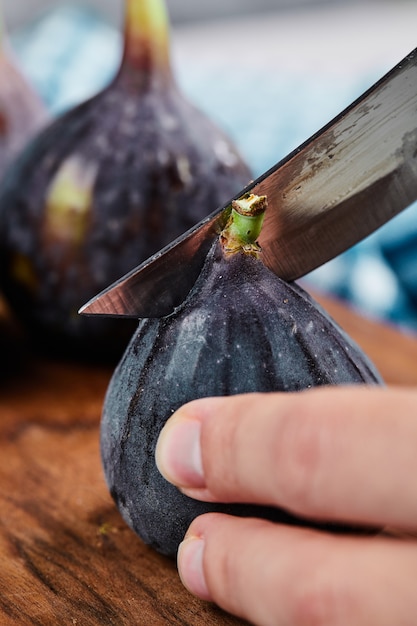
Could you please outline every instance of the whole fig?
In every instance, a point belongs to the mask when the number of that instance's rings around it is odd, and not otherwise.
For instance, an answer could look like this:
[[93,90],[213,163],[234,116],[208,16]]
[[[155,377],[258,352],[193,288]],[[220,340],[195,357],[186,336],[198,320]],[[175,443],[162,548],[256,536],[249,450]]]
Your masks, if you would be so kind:
[[177,86],[171,70],[168,40],[168,20],[163,0],[126,0],[124,52],[120,67],[112,83],[93,98],[69,111],[56,120],[34,139],[9,172],[0,191],[0,231],[4,241],[0,272],[0,281],[11,307],[40,344],[63,353],[112,359],[120,357],[136,324],[129,319],[121,323],[111,319],[91,320],[77,315],[80,306],[118,277],[133,268],[229,199],[250,180],[251,174],[230,140],[201,112],[184,97]]
[[355,384],[381,384],[382,380],[373,365],[356,345],[300,286],[282,281],[263,264],[256,244],[252,240],[259,230],[257,222],[263,215],[257,212],[264,199],[256,196],[234,202],[230,221],[208,255],[200,276],[185,302],[167,317],[142,320],[112,378],[106,394],[101,425],[101,449],[104,471],[109,489],[124,519],[141,538],[163,554],[174,556],[188,526],[197,515],[210,511],[219,511],[242,516],[259,516],[284,523],[307,524],[286,510],[240,504],[213,504],[190,499],[162,477],[155,464],[155,448],[160,431],[173,412],[186,402],[201,397],[251,392],[296,391],[320,385]]

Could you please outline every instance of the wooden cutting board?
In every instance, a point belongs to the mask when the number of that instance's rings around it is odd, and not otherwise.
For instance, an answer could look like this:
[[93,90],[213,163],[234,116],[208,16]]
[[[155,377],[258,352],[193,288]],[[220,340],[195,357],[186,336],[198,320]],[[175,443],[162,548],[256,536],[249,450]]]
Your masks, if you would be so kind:
[[[0,625],[73,626],[125,626],[171,624],[185,626],[243,624],[212,605],[198,601],[183,588],[177,576],[175,563],[157,554],[145,546],[124,523],[116,510],[105,485],[100,462],[98,439],[100,414],[104,395],[111,373],[111,368],[76,364],[32,357],[25,364],[24,372],[17,371],[0,383]],[[367,320],[338,303],[320,298],[327,309],[365,350],[374,361],[387,383],[417,385],[417,338],[390,327]]]

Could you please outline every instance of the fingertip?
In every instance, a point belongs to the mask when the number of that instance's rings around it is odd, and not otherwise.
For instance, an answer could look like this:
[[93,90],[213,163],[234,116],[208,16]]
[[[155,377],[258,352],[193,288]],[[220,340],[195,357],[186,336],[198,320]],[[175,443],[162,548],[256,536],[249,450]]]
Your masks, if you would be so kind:
[[207,586],[204,570],[204,555],[205,543],[203,537],[193,536],[187,536],[179,546],[177,559],[179,575],[184,586],[193,594],[203,600],[212,601],[212,597]]
[[201,488],[205,486],[201,454],[200,441],[201,426],[199,421],[190,417],[180,409],[168,421],[161,431],[157,443],[155,454],[156,465],[161,474],[170,482],[179,487]]
[[183,405],[172,414],[161,430],[157,442],[155,453],[156,466],[164,478],[181,489],[190,490],[205,488],[205,483],[200,439],[201,435],[202,422],[215,414],[218,406],[224,404],[224,397],[207,397],[193,400]]

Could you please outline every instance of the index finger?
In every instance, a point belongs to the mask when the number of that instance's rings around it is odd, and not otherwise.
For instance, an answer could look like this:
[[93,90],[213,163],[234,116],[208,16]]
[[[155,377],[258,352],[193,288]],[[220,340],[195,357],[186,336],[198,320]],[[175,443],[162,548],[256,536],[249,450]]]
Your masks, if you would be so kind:
[[[249,394],[224,398],[208,398],[194,401],[181,408],[164,429],[158,448],[158,463],[163,474],[191,497],[222,502],[247,502],[282,507],[307,518],[410,528],[417,526],[417,484],[414,478],[417,474],[417,391],[404,389],[351,387],[347,388],[322,388],[294,393]],[[180,458],[175,463],[175,431],[186,426],[187,420],[193,431],[192,457],[200,462],[199,475],[190,473],[184,444]]]

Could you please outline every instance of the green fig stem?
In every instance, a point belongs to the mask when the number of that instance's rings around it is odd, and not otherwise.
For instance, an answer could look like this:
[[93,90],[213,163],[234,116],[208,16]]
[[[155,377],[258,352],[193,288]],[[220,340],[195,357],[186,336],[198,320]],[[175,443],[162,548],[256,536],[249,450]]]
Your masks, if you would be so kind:
[[226,225],[220,235],[220,241],[226,256],[241,253],[247,254],[259,258],[261,249],[257,241],[262,228],[265,213],[267,206],[267,200],[266,196],[258,196],[254,194],[246,194],[240,198],[232,201],[232,206],[230,216]]
[[129,67],[147,73],[155,72],[167,76],[171,75],[169,44],[169,21],[165,0],[125,0],[124,50],[122,67]]

